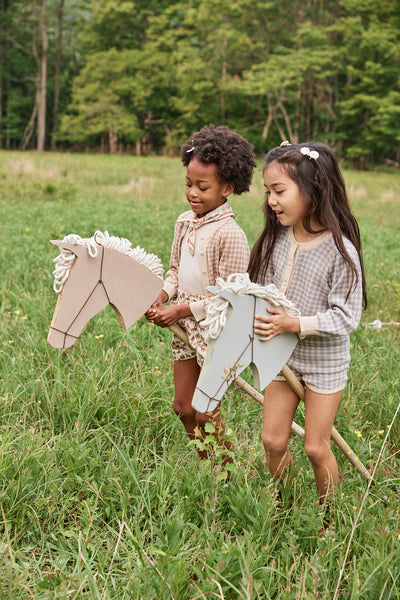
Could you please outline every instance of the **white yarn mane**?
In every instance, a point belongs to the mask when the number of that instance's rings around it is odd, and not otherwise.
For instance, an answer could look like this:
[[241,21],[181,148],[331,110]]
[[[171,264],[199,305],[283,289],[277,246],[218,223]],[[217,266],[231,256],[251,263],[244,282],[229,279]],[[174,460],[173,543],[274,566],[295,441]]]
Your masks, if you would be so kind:
[[[219,288],[230,291],[239,295],[252,295],[265,300],[273,306],[281,308],[289,315],[295,317],[300,316],[300,312],[290,300],[273,284],[264,286],[251,282],[248,273],[239,273],[235,274],[231,274],[226,281],[221,278],[216,278],[216,284]],[[218,295],[214,295],[206,305],[206,318],[200,323],[209,330],[206,333],[207,339],[216,339],[219,335],[223,327],[226,325],[228,308],[230,304],[226,299]]]
[[[132,248],[131,242],[127,239],[114,236],[110,236],[108,232],[96,231],[93,237],[89,238],[82,238],[76,234],[70,234],[65,236],[63,241],[72,244],[76,244],[86,246],[90,257],[96,257],[98,252],[98,245],[117,250],[131,257],[149,269],[156,275],[162,279],[164,271],[161,261],[156,255],[147,253],[139,246]],[[53,288],[56,293],[61,293],[64,284],[67,279],[76,256],[71,251],[61,248],[60,254],[54,259],[55,267],[53,273],[54,279]]]

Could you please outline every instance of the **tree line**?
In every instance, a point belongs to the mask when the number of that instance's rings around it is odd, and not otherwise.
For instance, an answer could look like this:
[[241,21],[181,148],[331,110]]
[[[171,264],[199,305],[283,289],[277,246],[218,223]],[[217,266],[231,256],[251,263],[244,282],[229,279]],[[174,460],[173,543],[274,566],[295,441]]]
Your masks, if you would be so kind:
[[226,124],[248,138],[260,153],[286,139],[291,141],[318,140],[334,146],[339,154],[355,166],[366,168],[375,164],[400,165],[400,9],[398,0],[261,0],[189,0],[173,2],[165,0],[0,0],[0,149],[61,149],[173,154],[190,134],[205,124]]

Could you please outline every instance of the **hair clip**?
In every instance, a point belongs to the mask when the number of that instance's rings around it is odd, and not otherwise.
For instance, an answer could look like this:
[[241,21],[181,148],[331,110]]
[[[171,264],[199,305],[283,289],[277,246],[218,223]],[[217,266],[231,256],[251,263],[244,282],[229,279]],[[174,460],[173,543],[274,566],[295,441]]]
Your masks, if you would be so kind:
[[289,141],[288,140],[284,140],[280,145],[280,147],[282,147],[286,146],[291,145]]
[[312,159],[317,160],[319,156],[319,154],[317,151],[313,150],[311,150],[307,147],[302,147],[300,150],[301,154],[305,155],[303,156],[308,156],[309,159]]
[[[190,149],[186,150],[186,153],[188,153],[192,152],[195,148],[195,146],[193,145]],[[194,144],[194,139],[193,141],[192,139],[192,144]]]

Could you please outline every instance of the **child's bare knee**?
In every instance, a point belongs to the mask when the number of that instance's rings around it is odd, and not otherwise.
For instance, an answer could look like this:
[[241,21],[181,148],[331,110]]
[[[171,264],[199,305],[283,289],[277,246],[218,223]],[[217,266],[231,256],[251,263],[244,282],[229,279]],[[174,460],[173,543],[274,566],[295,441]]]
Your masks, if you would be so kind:
[[179,398],[175,398],[174,401],[173,405],[173,409],[176,415],[181,418],[192,417],[195,413],[194,409],[192,408],[191,404],[181,400]]
[[287,447],[287,442],[286,438],[281,438],[274,433],[267,431],[262,431],[262,443],[265,450],[269,452],[276,453],[284,453]]
[[306,441],[304,447],[305,452],[308,458],[312,464],[317,465],[324,464],[329,456],[330,452],[329,446],[325,442],[321,443],[309,442]]

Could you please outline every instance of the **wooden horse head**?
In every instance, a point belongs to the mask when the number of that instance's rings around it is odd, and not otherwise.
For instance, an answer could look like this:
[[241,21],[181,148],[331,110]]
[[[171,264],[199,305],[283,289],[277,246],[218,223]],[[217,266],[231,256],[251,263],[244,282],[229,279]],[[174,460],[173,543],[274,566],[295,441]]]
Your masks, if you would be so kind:
[[[261,391],[277,375],[290,357],[297,343],[298,339],[297,334],[287,333],[277,336],[266,342],[261,342],[253,332],[255,314],[262,314],[266,312],[266,307],[273,304],[264,298],[255,296],[251,292],[242,295],[228,289],[222,289],[210,286],[209,290],[217,296],[230,302],[226,317],[226,322],[216,339],[211,339],[208,344],[204,363],[197,384],[192,403],[193,407],[200,412],[207,412],[215,409],[232,381],[237,376],[249,365],[252,369],[255,386]],[[255,293],[265,288],[250,283],[247,276],[240,275],[241,279],[246,278],[250,286],[254,286]],[[277,289],[278,296],[284,297]]]
[[[67,236],[64,241],[54,241],[50,242],[62,249],[61,257],[67,257],[71,264],[64,271],[64,278],[55,282],[55,290],[60,292],[48,335],[48,343],[57,348],[66,348],[72,346],[79,337],[84,327],[91,318],[110,304],[117,313],[120,326],[127,329],[146,312],[162,289],[162,265],[155,255],[148,255],[141,248],[132,249],[128,240],[108,236],[108,233],[97,232],[93,238],[83,240],[78,236]],[[77,243],[69,242],[68,238],[79,238]],[[152,266],[154,270],[146,266],[146,262]],[[123,243],[116,244],[116,239]],[[116,249],[119,245],[123,250]]]

